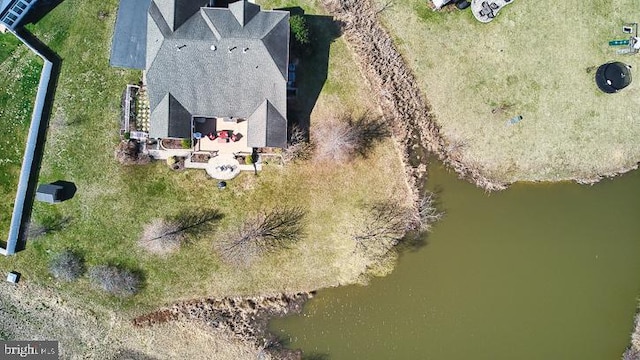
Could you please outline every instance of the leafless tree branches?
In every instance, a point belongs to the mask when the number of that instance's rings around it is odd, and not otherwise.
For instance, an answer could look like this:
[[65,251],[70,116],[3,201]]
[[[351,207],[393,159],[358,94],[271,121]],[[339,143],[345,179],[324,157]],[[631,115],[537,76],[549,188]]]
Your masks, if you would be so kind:
[[240,228],[232,232],[216,246],[223,260],[234,265],[247,266],[256,259],[266,254],[274,253],[293,244],[303,236],[303,221],[306,214],[305,210],[299,207],[292,208],[278,208],[264,213],[258,214],[246,220]]
[[69,282],[75,280],[81,276],[82,276],[85,271],[84,261],[81,257],[69,250],[66,250],[53,256],[49,264],[49,272],[57,279]]
[[166,255],[174,252],[178,250],[182,244],[187,242],[192,237],[196,237],[213,230],[222,216],[216,209],[192,209],[182,212],[173,218],[165,219],[155,219],[144,227],[143,233],[138,243],[142,248],[154,254],[161,255]]
[[291,132],[290,139],[288,147],[284,150],[283,154],[283,158],[285,162],[289,162],[297,160],[304,160],[308,159],[311,155],[312,151],[312,147],[308,139],[308,135],[298,126],[296,125],[292,127]]
[[429,230],[432,224],[442,219],[444,213],[438,210],[436,206],[436,196],[433,192],[428,192],[419,199],[417,206],[417,214],[416,223],[415,229],[421,231],[419,232],[424,232]]
[[401,206],[395,202],[391,201],[387,202],[381,202],[365,206],[360,221],[361,226],[351,234],[351,238],[356,242],[356,251],[358,252],[370,261],[374,263],[383,261],[386,256],[393,248],[404,236],[409,229],[412,220],[411,213],[411,209]]
[[109,293],[120,296],[130,296],[136,294],[141,289],[142,283],[141,277],[137,274],[129,270],[109,265],[99,265],[90,269],[89,274],[89,279],[93,285]]
[[315,159],[318,161],[332,161],[338,163],[345,163],[355,155],[367,156],[374,144],[389,135],[388,127],[380,116],[374,116],[369,113],[365,113],[355,119],[350,115],[344,115],[339,119],[335,119],[321,124],[312,130],[311,139],[315,149]]
[[34,240],[42,236],[52,233],[60,231],[67,227],[71,221],[71,217],[55,217],[47,219],[40,222],[31,221],[28,225],[26,233],[28,239]]

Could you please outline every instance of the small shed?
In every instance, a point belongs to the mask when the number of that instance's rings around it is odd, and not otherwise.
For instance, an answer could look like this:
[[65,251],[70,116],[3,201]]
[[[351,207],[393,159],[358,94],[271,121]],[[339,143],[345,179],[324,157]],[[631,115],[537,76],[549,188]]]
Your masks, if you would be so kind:
[[48,203],[58,203],[63,201],[64,190],[63,186],[54,184],[40,184],[36,191],[36,200]]

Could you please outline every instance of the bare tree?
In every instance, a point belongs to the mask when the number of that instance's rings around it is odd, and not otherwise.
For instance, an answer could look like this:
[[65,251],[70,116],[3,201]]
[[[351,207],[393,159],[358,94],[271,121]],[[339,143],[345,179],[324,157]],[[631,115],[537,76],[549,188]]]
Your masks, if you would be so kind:
[[355,155],[367,156],[374,144],[389,135],[388,128],[382,118],[378,116],[372,116],[369,112],[364,114],[354,119],[351,115],[344,115],[339,119],[333,119],[322,124],[313,129],[312,136],[312,142],[315,148],[315,159],[319,161],[332,161],[338,163],[345,163]]
[[48,218],[38,222],[32,220],[29,223],[26,231],[28,239],[34,240],[42,236],[62,230],[68,226],[71,221],[71,217],[54,217],[52,218]]
[[291,130],[290,134],[290,139],[289,144],[283,153],[283,158],[285,162],[289,162],[297,160],[305,160],[309,158],[311,154],[312,150],[312,146],[308,140],[307,134],[298,126],[294,125]]
[[356,242],[356,251],[360,251],[364,255],[372,260],[377,261],[381,260],[403,237],[410,228],[412,218],[410,208],[404,207],[392,201],[386,201],[373,204],[365,207],[361,221],[362,226],[351,234],[351,238]]
[[246,220],[240,228],[232,232],[221,242],[216,246],[223,260],[232,264],[247,266],[256,259],[266,254],[273,253],[288,247],[300,239],[303,234],[303,220],[307,211],[298,207],[284,209],[280,208],[256,215]]
[[218,210],[214,209],[190,209],[180,213],[176,216],[166,219],[155,219],[144,227],[143,233],[138,243],[142,248],[152,253],[160,255],[165,255],[177,251],[183,243],[188,242],[189,238],[194,238],[213,230],[222,216]]
[[417,230],[422,232],[430,230],[431,225],[440,220],[441,220],[444,215],[444,213],[438,210],[436,204],[436,196],[433,192],[428,192],[421,197],[420,198],[416,206],[417,208],[417,216],[414,228]]
[[111,294],[122,296],[130,296],[135,294],[140,291],[142,284],[142,280],[139,275],[129,270],[114,266],[108,265],[99,265],[90,269],[89,274],[89,279],[93,285]]
[[85,270],[84,260],[81,257],[69,250],[66,250],[53,256],[49,264],[49,270],[53,277],[65,281],[71,281],[75,280],[84,274]]

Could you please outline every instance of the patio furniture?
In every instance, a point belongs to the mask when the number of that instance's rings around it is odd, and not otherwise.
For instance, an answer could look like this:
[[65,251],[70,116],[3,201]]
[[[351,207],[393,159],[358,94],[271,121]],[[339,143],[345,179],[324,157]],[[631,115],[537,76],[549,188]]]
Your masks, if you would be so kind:
[[471,8],[475,18],[479,21],[485,23],[492,21],[499,13],[504,6],[508,4],[513,3],[513,0],[486,0],[471,0]]
[[220,143],[226,143],[230,140],[226,137],[223,137],[221,136],[217,138],[217,141]]

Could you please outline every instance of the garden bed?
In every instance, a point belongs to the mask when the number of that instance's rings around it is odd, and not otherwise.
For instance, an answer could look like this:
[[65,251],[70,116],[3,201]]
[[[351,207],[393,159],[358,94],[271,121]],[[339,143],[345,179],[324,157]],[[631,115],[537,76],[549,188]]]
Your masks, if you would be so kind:
[[212,156],[210,153],[193,153],[191,157],[191,162],[198,163],[207,163]]
[[190,141],[187,139],[161,139],[161,146],[165,149],[189,149],[191,146]]

